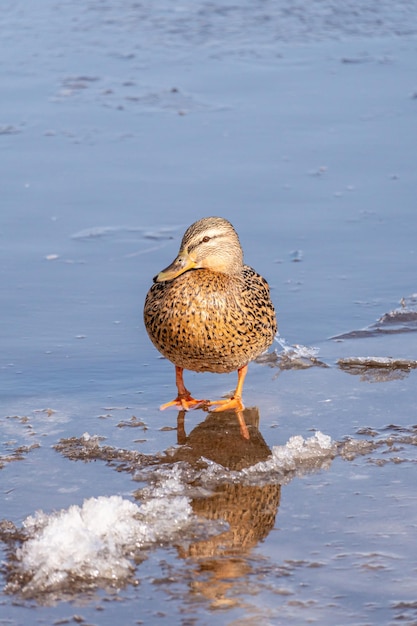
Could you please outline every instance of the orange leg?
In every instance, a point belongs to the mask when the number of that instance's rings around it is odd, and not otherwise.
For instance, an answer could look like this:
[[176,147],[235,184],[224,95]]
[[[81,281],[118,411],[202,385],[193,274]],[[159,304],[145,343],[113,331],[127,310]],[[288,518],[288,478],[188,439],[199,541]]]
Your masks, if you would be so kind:
[[193,398],[190,393],[186,388],[184,384],[183,377],[183,368],[175,365],[176,380],[176,384],[178,392],[177,398],[170,402],[161,405],[160,410],[163,410],[169,407],[174,406],[181,409],[186,411],[192,408],[198,408],[202,406],[207,404],[207,400],[198,400]]
[[244,381],[247,373],[248,366],[246,365],[238,369],[238,383],[234,393],[232,397],[227,399],[218,400],[218,401],[209,402],[209,406],[216,405],[220,405],[212,412],[217,412],[234,409],[237,411],[243,411],[244,407],[242,400],[242,393]]

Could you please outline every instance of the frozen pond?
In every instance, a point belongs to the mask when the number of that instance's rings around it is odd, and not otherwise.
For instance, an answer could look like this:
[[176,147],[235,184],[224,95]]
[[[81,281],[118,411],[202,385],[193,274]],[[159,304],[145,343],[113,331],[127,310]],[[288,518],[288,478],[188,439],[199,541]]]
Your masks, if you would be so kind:
[[[0,263],[1,279],[0,374],[1,407],[0,624],[193,624],[348,625],[416,623],[416,550],[417,500],[415,493],[417,427],[415,396],[417,369],[417,165],[417,2],[381,3],[292,2],[184,3],[44,0],[38,7],[6,0],[0,16],[2,52]],[[278,315],[279,337],[270,353],[250,365],[243,393],[250,441],[242,439],[235,415],[157,410],[175,394],[174,368],[152,347],[142,323],[143,302],[153,276],[172,260],[186,226],[208,214],[225,216],[238,231],[247,261],[268,279]],[[219,398],[235,387],[237,376],[185,373],[185,383],[197,396]]]

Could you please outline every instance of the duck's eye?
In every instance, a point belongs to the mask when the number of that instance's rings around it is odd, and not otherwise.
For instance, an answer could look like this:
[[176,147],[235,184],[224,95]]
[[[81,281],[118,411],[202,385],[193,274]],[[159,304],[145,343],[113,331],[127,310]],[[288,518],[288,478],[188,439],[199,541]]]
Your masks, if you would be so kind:
[[202,240],[202,242],[207,243],[209,240],[210,242],[210,237],[208,236],[204,236]]

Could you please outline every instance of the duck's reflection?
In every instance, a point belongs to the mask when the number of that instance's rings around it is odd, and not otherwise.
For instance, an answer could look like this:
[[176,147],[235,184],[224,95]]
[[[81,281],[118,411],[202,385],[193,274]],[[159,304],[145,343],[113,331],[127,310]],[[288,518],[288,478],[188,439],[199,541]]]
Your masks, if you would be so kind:
[[[256,485],[228,481],[227,477],[214,487],[210,495],[192,498],[191,504],[195,514],[213,520],[225,520],[228,525],[228,529],[218,535],[196,540],[187,545],[178,548],[180,557],[194,561],[193,578],[190,587],[193,594],[203,595],[214,606],[227,606],[239,603],[239,599],[232,597],[238,594],[239,581],[243,583],[251,569],[249,557],[251,550],[261,541],[265,539],[274,526],[280,499],[280,484]],[[195,463],[203,457],[211,460],[230,470],[242,470],[268,458],[271,452],[259,430],[259,411],[256,407],[243,410],[243,415],[250,437],[242,437],[241,424],[236,418],[235,412],[209,413],[205,421],[196,426],[187,437],[185,429],[185,412],[180,412],[178,416],[178,442],[181,446],[174,452],[174,460]]]
[[[260,461],[267,459],[271,452],[259,430],[259,411],[257,407],[245,409],[237,413],[233,411],[213,412],[208,414],[205,420],[196,426],[187,437],[185,426],[185,411],[180,411],[177,420],[177,440],[183,447],[178,449],[174,460],[186,460],[191,463],[203,457],[211,460],[229,469],[238,470],[248,467]],[[242,433],[242,423],[246,425]]]

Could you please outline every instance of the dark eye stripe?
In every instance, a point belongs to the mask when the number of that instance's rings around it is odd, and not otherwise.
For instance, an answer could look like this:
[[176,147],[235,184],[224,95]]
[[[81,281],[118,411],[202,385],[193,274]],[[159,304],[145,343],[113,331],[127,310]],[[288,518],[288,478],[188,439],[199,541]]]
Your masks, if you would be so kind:
[[206,243],[211,240],[218,237],[218,235],[208,236],[206,235],[199,241],[197,243],[191,244],[187,247],[188,253],[189,253],[203,243]]

